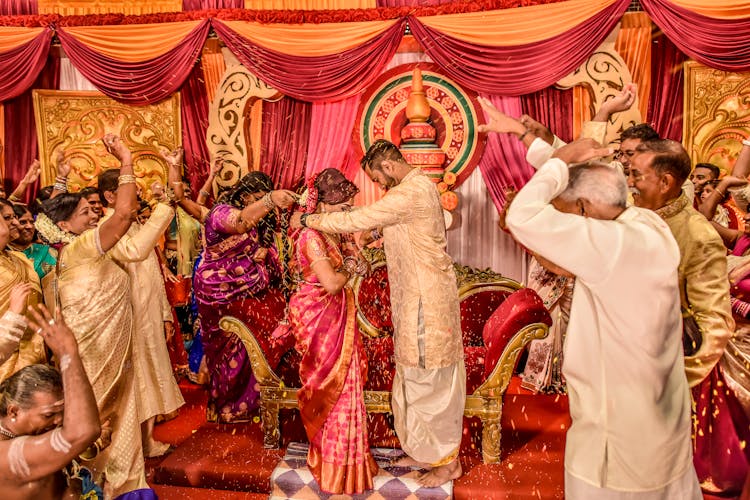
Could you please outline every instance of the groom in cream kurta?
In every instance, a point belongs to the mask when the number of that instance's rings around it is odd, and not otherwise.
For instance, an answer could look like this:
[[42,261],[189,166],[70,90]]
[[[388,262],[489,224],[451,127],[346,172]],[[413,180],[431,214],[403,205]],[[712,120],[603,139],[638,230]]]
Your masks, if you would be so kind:
[[[518,242],[577,277],[564,353],[563,372],[567,381],[572,424],[567,433],[565,459],[565,493],[567,499],[672,499],[698,500],[702,498],[692,462],[690,400],[684,368],[678,279],[679,249],[669,228],[656,213],[635,207],[626,208],[626,188],[623,176],[606,166],[577,168],[599,169],[592,181],[569,183],[569,168],[563,160],[554,158],[546,162],[513,201],[505,221]],[[617,203],[594,202],[595,192],[608,182],[618,194]],[[574,143],[555,154],[569,154]]]
[[[305,226],[329,233],[346,233],[382,228],[390,287],[392,316],[394,325],[394,351],[396,367],[392,393],[392,404],[395,428],[403,449],[413,460],[438,468],[452,464],[456,466],[462,430],[462,419],[465,401],[465,372],[457,286],[451,258],[447,255],[444,216],[435,184],[418,169],[407,164],[396,147],[389,143],[390,156],[380,162],[383,156],[366,155],[362,165],[372,179],[388,189],[383,198],[371,205],[348,212],[308,215],[304,220]],[[440,479],[447,480],[454,478],[442,475]],[[461,473],[458,466],[453,472]]]

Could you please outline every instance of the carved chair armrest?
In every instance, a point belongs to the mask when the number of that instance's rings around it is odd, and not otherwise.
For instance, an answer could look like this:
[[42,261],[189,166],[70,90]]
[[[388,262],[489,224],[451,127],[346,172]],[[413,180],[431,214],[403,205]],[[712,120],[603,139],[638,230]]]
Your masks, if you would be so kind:
[[225,316],[221,318],[219,325],[222,330],[237,335],[242,342],[248,353],[253,373],[260,386],[268,386],[281,387],[282,383],[281,379],[274,371],[269,364],[261,347],[253,334],[245,324],[240,320],[232,316]]

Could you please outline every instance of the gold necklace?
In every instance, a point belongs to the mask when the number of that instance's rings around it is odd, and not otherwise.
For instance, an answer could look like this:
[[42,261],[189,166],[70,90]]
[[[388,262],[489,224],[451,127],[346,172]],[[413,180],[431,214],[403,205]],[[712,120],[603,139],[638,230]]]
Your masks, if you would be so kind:
[[9,439],[13,439],[17,437],[17,435],[8,430],[1,424],[0,425],[0,435],[2,435],[8,438]]

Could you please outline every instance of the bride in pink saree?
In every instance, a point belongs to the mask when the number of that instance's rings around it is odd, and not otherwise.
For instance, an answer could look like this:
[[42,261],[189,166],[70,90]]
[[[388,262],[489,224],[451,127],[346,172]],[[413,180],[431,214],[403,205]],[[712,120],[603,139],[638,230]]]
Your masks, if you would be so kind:
[[[353,273],[365,271],[366,266],[354,256],[348,256],[340,237],[305,228],[293,235],[296,241],[296,268],[299,275],[299,287],[289,302],[289,322],[296,341],[296,348],[302,355],[299,371],[302,383],[298,396],[300,412],[309,441],[308,466],[322,491],[335,494],[355,494],[371,489],[378,467],[371,455],[368,442],[363,390],[366,365],[357,324],[353,293],[347,282]],[[306,213],[350,210],[352,198],[359,190],[337,170],[329,167],[308,183],[308,196],[305,205]]]

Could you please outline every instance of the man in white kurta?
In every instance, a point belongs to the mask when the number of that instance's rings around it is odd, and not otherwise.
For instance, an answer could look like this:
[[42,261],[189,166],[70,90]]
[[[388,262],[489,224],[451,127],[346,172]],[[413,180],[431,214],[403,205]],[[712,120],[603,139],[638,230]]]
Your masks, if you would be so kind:
[[394,426],[403,449],[414,461],[434,467],[419,480],[424,486],[436,486],[461,475],[458,453],[461,440],[466,381],[457,286],[452,260],[446,253],[445,223],[437,189],[434,183],[418,169],[410,166],[393,143],[381,139],[371,147],[363,162],[364,171],[375,181],[388,189],[383,198],[371,205],[353,211],[304,216],[303,225],[329,233],[345,233],[382,228],[390,288],[391,307],[394,326],[394,354],[396,367],[391,400],[394,416]]
[[[627,192],[623,176],[604,165],[580,167],[591,172],[575,171],[574,182],[569,187],[569,168],[565,162],[555,157],[546,162],[513,201],[506,222],[514,237],[527,248],[577,276],[564,352],[563,373],[567,381],[572,424],[567,434],[565,461],[566,499],[702,499],[692,462],[690,402],[683,362],[681,316],[677,277],[680,253],[669,228],[655,212],[626,206]],[[607,183],[616,190],[617,199],[604,204],[595,192]],[[555,154],[565,158],[579,143],[561,149]]]
[[[173,374],[165,337],[165,323],[173,320],[158,259],[153,245],[134,246],[125,248],[123,265],[130,278],[134,322],[132,348],[132,358],[136,382],[139,420],[142,425],[143,451],[146,457],[161,456],[168,450],[169,445],[152,440],[153,426],[156,416],[172,413],[185,403]],[[174,211],[161,202],[155,207],[150,218],[143,225],[134,221],[127,234],[133,236],[144,229],[159,236],[166,230],[174,215]],[[107,206],[112,206],[115,200],[113,191],[105,191],[104,200]],[[104,221],[115,212],[106,207]]]

